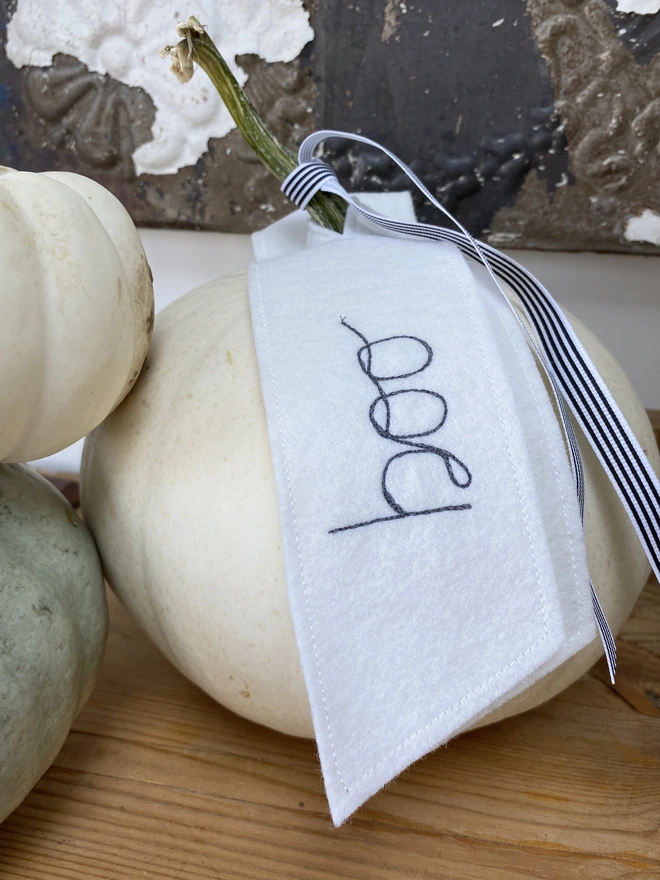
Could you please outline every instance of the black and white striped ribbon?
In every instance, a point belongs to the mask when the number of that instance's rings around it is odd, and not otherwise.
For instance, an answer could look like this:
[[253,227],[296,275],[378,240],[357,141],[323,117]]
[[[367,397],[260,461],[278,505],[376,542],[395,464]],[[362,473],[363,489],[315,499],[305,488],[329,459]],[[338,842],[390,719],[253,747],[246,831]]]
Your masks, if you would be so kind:
[[[576,436],[566,408],[567,403],[621,499],[656,575],[660,577],[660,482],[612,396],[557,303],[539,281],[520,264],[488,245],[475,240],[431,194],[413,172],[395,155],[374,141],[358,135],[330,130],[323,130],[308,136],[299,149],[298,166],[282,184],[282,191],[299,207],[304,208],[319,190],[339,195],[368,220],[393,233],[435,241],[448,241],[457,245],[464,255],[483,264],[519,321],[547,374],[556,399],[569,449],[579,506],[584,521],[584,471]],[[460,231],[424,224],[398,222],[366,210],[340,184],[332,167],[314,156],[316,148],[327,138],[343,138],[378,148],[397,164],[417,187]],[[612,680],[616,670],[616,648],[612,634],[593,586],[590,583],[593,608]],[[538,337],[538,346],[519,318],[501,285],[500,279],[513,290]]]

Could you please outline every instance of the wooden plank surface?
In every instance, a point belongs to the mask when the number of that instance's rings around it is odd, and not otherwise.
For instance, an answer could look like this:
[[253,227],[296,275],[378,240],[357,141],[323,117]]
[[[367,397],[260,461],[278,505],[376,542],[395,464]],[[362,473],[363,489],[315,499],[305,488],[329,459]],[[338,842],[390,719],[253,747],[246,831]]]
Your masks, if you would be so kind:
[[617,685],[611,688],[603,661],[561,696],[529,713],[465,735],[423,759],[372,800],[345,827],[334,829],[329,819],[314,745],[251,724],[216,704],[169,665],[111,594],[111,628],[106,660],[96,688],[54,764],[17,811],[0,828],[0,879],[5,880],[162,880],[217,880],[254,878],[388,880],[396,878],[458,880],[660,880],[660,587],[652,578],[619,640],[620,664]]

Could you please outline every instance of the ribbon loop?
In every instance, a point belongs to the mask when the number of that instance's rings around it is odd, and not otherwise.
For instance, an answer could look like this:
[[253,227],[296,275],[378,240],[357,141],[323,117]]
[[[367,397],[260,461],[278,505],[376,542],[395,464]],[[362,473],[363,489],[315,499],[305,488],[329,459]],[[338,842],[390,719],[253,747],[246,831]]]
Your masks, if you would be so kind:
[[340,185],[334,170],[329,164],[318,159],[314,159],[299,165],[286,179],[281,188],[285,195],[299,207],[304,209],[315,195],[321,190],[328,192],[333,192],[346,197],[345,190]]

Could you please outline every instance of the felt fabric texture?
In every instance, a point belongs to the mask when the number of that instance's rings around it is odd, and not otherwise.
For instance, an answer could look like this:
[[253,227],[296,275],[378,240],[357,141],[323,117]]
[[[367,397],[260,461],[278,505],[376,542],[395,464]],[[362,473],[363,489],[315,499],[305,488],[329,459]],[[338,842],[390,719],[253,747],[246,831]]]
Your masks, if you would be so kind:
[[517,685],[492,703],[488,710],[471,720],[468,727],[499,706],[518,695],[597,637],[597,630],[588,583],[589,575],[583,531],[565,442],[550,400],[548,386],[539,387],[540,371],[525,337],[507,305],[485,270],[468,262],[492,327],[499,352],[508,375],[524,440],[532,461],[532,470],[541,504],[541,512],[553,561],[566,638],[557,652],[536,670],[533,676]]
[[583,646],[594,636],[585,548],[565,446],[545,388],[516,319],[498,292],[471,270],[454,245],[400,240],[365,233],[350,212],[344,237],[317,228],[304,217],[286,218],[296,229],[295,243],[264,239],[254,252],[265,260],[251,268],[249,285],[254,331],[278,492],[290,602],[332,817],[337,825],[413,761],[451,738]]

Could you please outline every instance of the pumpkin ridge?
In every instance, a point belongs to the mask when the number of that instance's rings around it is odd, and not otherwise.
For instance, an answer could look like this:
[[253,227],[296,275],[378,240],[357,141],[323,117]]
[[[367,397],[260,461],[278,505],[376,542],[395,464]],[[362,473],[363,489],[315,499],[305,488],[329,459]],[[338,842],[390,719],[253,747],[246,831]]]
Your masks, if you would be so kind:
[[[18,436],[14,437],[11,449],[4,452],[0,447],[0,463],[6,461],[15,461],[18,456],[17,452],[23,445],[26,439],[33,431],[40,418],[40,411],[43,398],[43,381],[39,381],[36,386],[42,390],[37,401],[32,399],[28,408],[28,417],[24,422]],[[12,207],[15,217],[22,225],[29,238],[36,244],[36,234],[27,214],[11,188],[6,186],[13,174],[31,172],[17,172],[13,169],[6,169],[3,173],[4,178],[0,184],[0,192],[7,198],[11,199]],[[46,371],[47,333],[45,326],[46,322],[42,320],[39,324],[39,341],[31,349],[39,351],[43,359],[40,380]],[[44,280],[43,263],[39,251],[37,251],[36,259],[32,261],[32,266],[38,268],[38,277],[36,286],[43,308],[43,284]],[[10,413],[13,422],[16,410],[12,409]]]
[[[127,341],[111,323],[119,307],[127,312],[131,308],[128,295],[123,298],[124,305],[116,307],[109,291],[114,278],[123,274],[123,266],[111,239],[94,210],[80,194],[59,180],[46,175],[18,172],[24,178],[19,184],[15,179],[12,188],[32,233],[34,242],[33,259],[40,266],[42,282],[39,289],[44,326],[39,367],[40,398],[32,428],[39,442],[25,442],[20,460],[43,457],[68,445],[81,436],[71,436],[69,422],[81,411],[86,424],[85,434],[103,419],[109,408],[104,399],[116,400],[124,377],[118,377],[115,365],[122,360]],[[90,351],[94,354],[96,371],[80,370],[75,357],[90,358]],[[68,389],[68,399],[59,401],[54,391],[59,383]],[[97,390],[99,379],[105,383],[104,396],[99,395]]]

